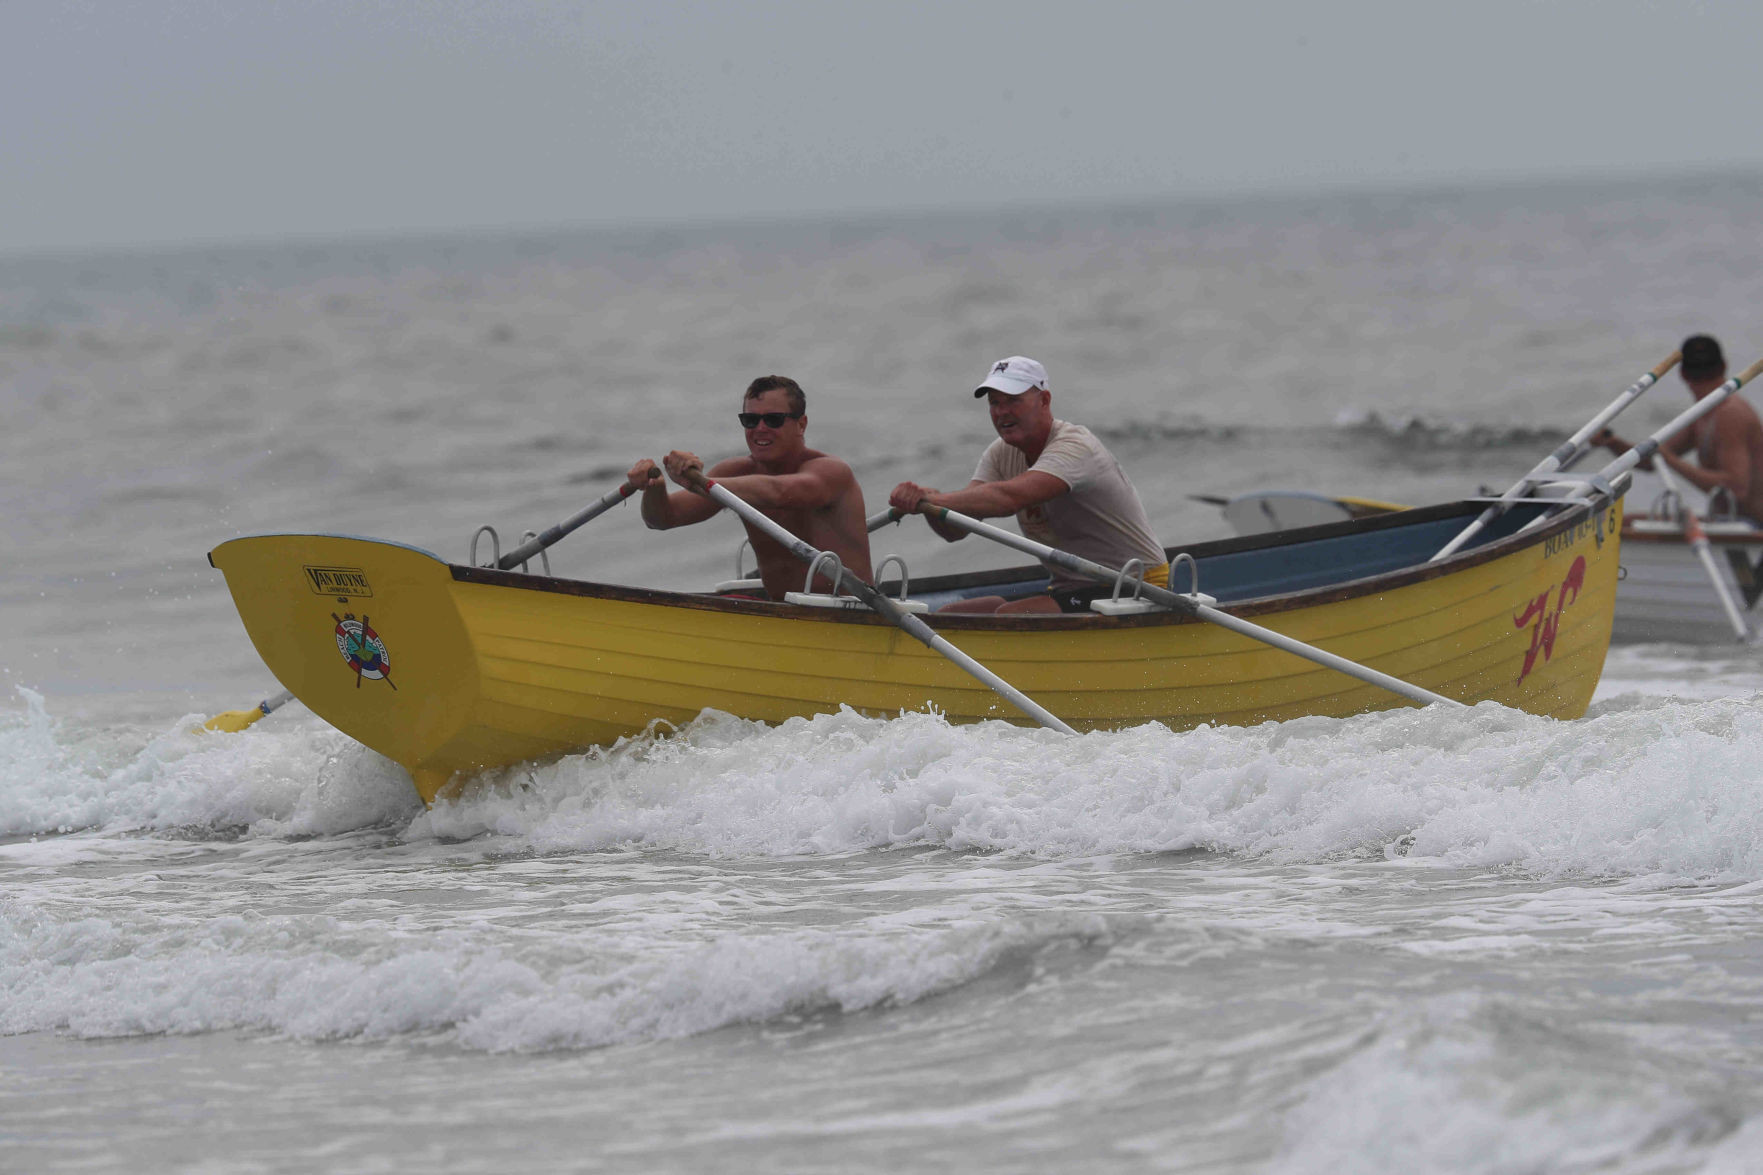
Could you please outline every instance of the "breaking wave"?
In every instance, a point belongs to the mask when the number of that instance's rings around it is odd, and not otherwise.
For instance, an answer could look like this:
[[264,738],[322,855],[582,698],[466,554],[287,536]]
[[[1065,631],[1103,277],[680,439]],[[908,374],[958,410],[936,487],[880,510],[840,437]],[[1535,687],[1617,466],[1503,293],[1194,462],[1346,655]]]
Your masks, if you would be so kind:
[[481,776],[459,800],[423,813],[402,770],[310,717],[275,717],[238,736],[192,731],[193,715],[159,731],[62,730],[38,696],[24,691],[24,709],[0,713],[0,836],[129,829],[176,835],[320,836],[382,826],[409,838],[495,836],[528,851],[662,850],[723,858],[811,855],[921,846],[1048,857],[1203,850],[1292,863],[1395,855],[1451,867],[1514,867],[1540,876],[1655,877],[1701,881],[1763,878],[1763,711],[1747,698],[1684,702],[1626,697],[1601,705],[1579,722],[1558,722],[1487,704],[1459,713],[1403,709],[1345,719],[1310,718],[1246,728],[1204,726],[1179,733],[1157,724],[1073,738],[996,723],[957,727],[930,713],[881,720],[846,711],[769,726],[709,712],[686,728]]

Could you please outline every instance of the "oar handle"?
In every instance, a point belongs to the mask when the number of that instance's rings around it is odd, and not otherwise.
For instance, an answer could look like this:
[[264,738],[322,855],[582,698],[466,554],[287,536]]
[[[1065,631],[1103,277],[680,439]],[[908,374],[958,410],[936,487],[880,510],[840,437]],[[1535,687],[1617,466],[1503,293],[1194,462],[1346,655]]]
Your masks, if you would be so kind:
[[1681,350],[1672,352],[1667,358],[1651,369],[1649,373],[1655,381],[1662,378],[1672,370],[1681,360]]
[[[993,690],[1042,726],[1068,734],[1076,733],[1067,724],[935,632],[918,617],[904,611],[895,602],[866,581],[846,571],[841,582],[868,606],[911,636],[948,659]],[[812,565],[821,558],[821,552],[698,470],[689,468],[683,476],[687,482],[752,525],[762,530],[800,559]]]
[[[523,564],[580,527],[629,497],[635,490],[628,481],[608,492],[582,511],[551,527],[498,560],[497,568],[508,570]],[[651,481],[661,477],[660,470],[651,470]]]

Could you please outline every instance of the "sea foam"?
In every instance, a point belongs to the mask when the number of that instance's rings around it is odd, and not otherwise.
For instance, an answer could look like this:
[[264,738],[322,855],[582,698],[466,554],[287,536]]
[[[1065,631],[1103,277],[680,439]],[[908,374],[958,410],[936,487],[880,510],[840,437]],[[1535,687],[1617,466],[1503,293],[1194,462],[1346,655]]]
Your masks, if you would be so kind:
[[959,727],[922,712],[884,721],[847,711],[768,726],[709,712],[685,728],[474,778],[460,799],[423,813],[402,770],[313,719],[272,719],[236,736],[192,731],[190,718],[156,731],[61,731],[37,695],[26,693],[24,710],[0,714],[0,836],[80,829],[217,830],[250,836],[329,835],[382,824],[451,839],[493,834],[521,849],[548,852],[634,847],[729,858],[828,854],[916,846],[1054,857],[1199,849],[1293,863],[1376,856],[1455,867],[1514,867],[1543,876],[1641,877],[1696,881],[1763,880],[1763,708],[1749,700],[1614,699],[1577,722],[1558,722],[1487,704],[1463,712],[1402,709],[1344,719],[1309,718],[1247,728],[1211,727],[1175,732],[1157,724],[1072,738],[998,723]]
[[1763,876],[1763,711],[1750,701],[1679,703],[1622,699],[1577,722],[1564,723],[1485,704],[1466,712],[1399,710],[1344,719],[1311,718],[1247,728],[1207,727],[1176,733],[1156,724],[1071,738],[996,723],[959,728],[924,713],[882,721],[846,712],[767,727],[713,714],[678,733],[502,773],[457,803],[437,807],[417,824],[453,837],[493,831],[545,852],[637,845],[724,856],[813,854],[920,845],[1048,856],[1210,850],[1294,863],[1379,855],[1455,867],[1514,866],[1540,874],[1736,881]]
[[268,835],[325,835],[407,817],[420,806],[402,769],[311,718],[233,735],[202,730],[200,715],[184,715],[162,728],[66,728],[51,716],[42,695],[20,687],[23,709],[0,712],[0,836],[64,832],[87,828],[253,832]]

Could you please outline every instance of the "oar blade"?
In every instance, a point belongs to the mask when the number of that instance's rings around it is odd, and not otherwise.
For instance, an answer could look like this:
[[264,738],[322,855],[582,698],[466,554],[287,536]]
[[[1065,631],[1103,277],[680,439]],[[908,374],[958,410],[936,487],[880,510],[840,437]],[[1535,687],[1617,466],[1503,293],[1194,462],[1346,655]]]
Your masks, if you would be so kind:
[[262,707],[254,707],[247,710],[238,710],[225,712],[212,717],[202,724],[203,729],[226,733],[236,733],[244,730],[266,715]]
[[202,724],[202,728],[224,733],[234,733],[242,731],[262,718],[283,706],[293,698],[291,691],[284,690],[274,696],[267,698],[251,709],[225,712],[215,716]]

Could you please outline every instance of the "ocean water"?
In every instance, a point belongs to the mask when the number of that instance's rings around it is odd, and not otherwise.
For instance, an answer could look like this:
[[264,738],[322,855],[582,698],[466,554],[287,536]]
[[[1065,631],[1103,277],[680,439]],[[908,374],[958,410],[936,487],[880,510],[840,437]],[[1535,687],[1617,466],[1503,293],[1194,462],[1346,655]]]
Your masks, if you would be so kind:
[[[1617,646],[1590,715],[1562,724],[1494,707],[1172,732],[1157,725],[1085,736],[841,713],[771,728],[712,713],[677,732],[491,774],[459,800],[425,812],[401,771],[292,705],[237,736],[191,732],[201,718],[274,692],[204,552],[242,532],[325,529],[400,539],[460,560],[477,525],[539,530],[615,484],[635,456],[738,451],[738,392],[753,375],[781,370],[809,389],[810,440],[851,460],[874,509],[897,480],[961,485],[990,431],[969,390],[991,359],[1022,351],[1048,364],[1058,411],[1109,439],[1172,545],[1227,532],[1199,495],[1277,486],[1421,502],[1504,486],[1694,330],[1713,330],[1739,365],[1763,349],[1763,179],[1736,177],[453,239],[334,241],[0,260],[0,532],[10,555],[0,610],[0,1170],[590,1170],[1763,1171],[1763,663],[1754,649]],[[741,535],[732,521],[652,535],[624,508],[555,548],[557,574],[691,589],[728,576]],[[1017,560],[901,527],[877,537],[921,574]],[[1628,431],[1650,430],[1688,402],[1672,377],[1634,408]]]

